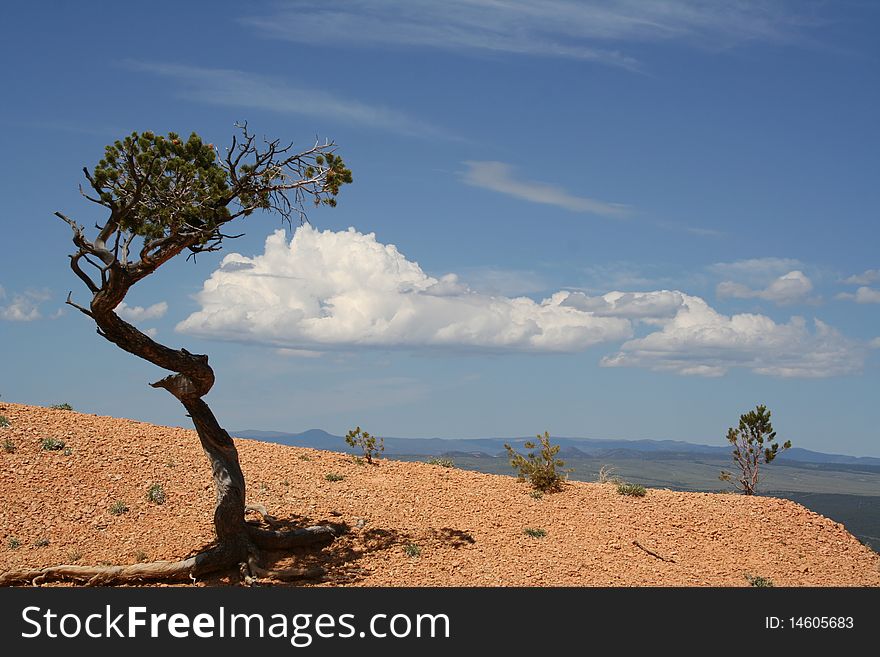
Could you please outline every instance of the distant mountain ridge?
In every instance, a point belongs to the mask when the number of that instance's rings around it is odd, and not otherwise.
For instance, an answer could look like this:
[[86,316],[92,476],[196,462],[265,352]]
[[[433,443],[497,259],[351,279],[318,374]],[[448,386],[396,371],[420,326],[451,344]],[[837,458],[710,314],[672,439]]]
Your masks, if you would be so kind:
[[[689,456],[730,457],[730,448],[726,446],[711,446],[672,440],[655,440],[647,439],[635,440],[553,437],[552,442],[561,446],[560,456],[606,457],[627,455],[633,457],[641,454],[651,459],[672,454],[685,454]],[[436,438],[409,438],[385,437],[385,453],[390,455],[437,456],[455,453],[474,455],[499,456],[504,454],[505,442],[520,448],[528,438],[503,439],[499,438],[450,439]],[[320,429],[312,429],[299,433],[253,430],[245,430],[230,432],[235,436],[286,445],[353,453],[357,451],[349,447],[342,436],[336,436]],[[778,455],[778,462],[788,461],[805,463],[872,466],[880,466],[880,458],[830,454],[794,447]]]

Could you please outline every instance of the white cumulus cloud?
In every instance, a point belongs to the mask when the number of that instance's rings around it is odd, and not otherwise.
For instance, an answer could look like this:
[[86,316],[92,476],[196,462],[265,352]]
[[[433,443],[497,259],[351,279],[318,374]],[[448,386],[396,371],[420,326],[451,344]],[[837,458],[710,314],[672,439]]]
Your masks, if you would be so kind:
[[28,290],[23,293],[14,293],[8,300],[6,290],[0,285],[0,320],[26,322],[41,319],[43,316],[40,310],[40,305],[51,297],[48,290]]
[[[579,291],[559,291],[542,300],[476,292],[454,274],[433,278],[391,245],[356,231],[320,231],[306,224],[290,240],[282,230],[267,237],[264,252],[251,257],[229,253],[204,284],[197,298],[201,308],[178,324],[177,331],[208,338],[245,342],[274,347],[279,355],[311,358],[329,350],[362,347],[419,349],[442,348],[483,352],[576,352],[604,342],[622,346],[601,361],[603,366],[631,366],[703,376],[719,376],[737,367],[759,374],[786,377],[824,377],[859,371],[865,359],[867,345],[847,339],[825,323],[796,317],[783,324],[761,314],[722,315],[700,298],[675,290],[620,292],[591,296]],[[635,338],[637,328],[649,327],[649,334]]]
[[866,286],[862,286],[857,289],[855,293],[840,293],[836,295],[838,299],[851,300],[861,304],[880,303],[880,290],[872,288]]
[[662,290],[653,292],[612,292],[601,296],[591,297],[581,292],[573,292],[562,302],[562,306],[570,306],[583,311],[590,311],[598,316],[623,317],[648,321],[673,316],[683,304],[684,295],[677,291]]
[[162,317],[167,313],[168,307],[167,303],[163,301],[147,307],[137,306],[128,306],[124,301],[117,306],[116,311],[119,316],[128,321],[134,322],[151,319],[158,319]]
[[748,298],[759,298],[782,305],[806,300],[813,289],[812,281],[800,270],[794,270],[776,278],[766,287],[762,289],[754,289],[742,284],[729,281],[724,281],[717,286],[716,293],[719,297]]
[[793,317],[788,323],[777,323],[765,315],[749,314],[724,315],[711,308],[703,299],[683,294],[683,305],[672,319],[665,322],[661,329],[641,338],[629,340],[622,345],[619,352],[602,360],[602,365],[609,367],[631,366],[706,376],[720,376],[732,368],[744,368],[758,374],[786,377],[816,378],[851,373],[861,369],[864,358],[864,348],[816,318],[812,331],[802,317]]
[[561,304],[569,295],[564,291],[540,302],[524,297],[491,296],[474,292],[453,274],[434,279],[392,246],[379,243],[373,234],[363,234],[354,230],[321,232],[307,225],[299,228],[289,243],[283,230],[277,231],[267,239],[264,253],[251,258],[235,253],[227,255],[197,297],[202,307],[179,324],[177,330],[198,336],[258,343],[293,349],[364,346],[381,347],[448,347],[490,350],[563,352],[581,350],[600,343],[621,340],[631,336],[631,322],[620,317],[602,317]]
[[841,281],[846,284],[857,285],[870,285],[870,284],[880,280],[880,270],[876,269],[869,269],[859,274],[853,275]]

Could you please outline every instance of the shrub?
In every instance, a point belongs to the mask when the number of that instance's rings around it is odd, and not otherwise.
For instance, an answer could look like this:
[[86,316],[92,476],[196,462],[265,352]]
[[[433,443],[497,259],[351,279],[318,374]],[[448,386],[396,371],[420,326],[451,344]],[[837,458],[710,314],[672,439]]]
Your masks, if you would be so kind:
[[161,505],[166,501],[166,495],[162,486],[160,483],[154,483],[149,488],[146,495],[146,499],[154,504]]
[[772,580],[761,576],[757,576],[751,575],[747,573],[745,576],[746,579],[752,587],[773,587],[775,586]]
[[73,407],[67,402],[51,405],[50,408],[56,410],[61,410],[72,411]]
[[303,461],[311,461],[311,457],[310,456],[306,454],[303,454],[299,456],[299,459]]
[[15,443],[10,439],[8,438],[3,441],[3,448],[4,452],[9,453],[15,453],[16,449]]
[[453,459],[446,457],[431,457],[427,462],[428,464],[442,467],[447,468],[454,468],[455,466]]
[[0,428],[5,428],[10,426],[10,422],[9,421],[5,416],[1,415],[0,416]]
[[417,544],[411,543],[405,544],[404,551],[408,557],[415,558],[419,557],[421,553],[421,548]]
[[50,543],[49,539],[44,537],[39,539],[34,543],[34,547],[38,548],[47,547]]
[[528,495],[534,499],[539,500],[543,498],[543,494],[544,493],[539,490],[532,490]]
[[377,440],[376,436],[371,435],[364,430],[363,432],[359,426],[345,434],[345,440],[348,445],[354,448],[360,448],[367,463],[373,464],[373,458],[378,456],[378,454],[384,451],[384,439],[380,438]]
[[[747,495],[752,495],[756,493],[759,480],[759,469],[762,464],[768,464],[774,460],[780,450],[771,422],[771,412],[763,405],[758,405],[756,409],[740,416],[738,429],[728,428],[727,440],[733,447],[733,459],[740,471],[735,483],[737,488]],[[724,481],[733,481],[733,473],[722,471],[719,478]],[[781,451],[791,448],[791,440],[782,445]]]
[[546,537],[547,533],[544,529],[538,528],[526,528],[524,531],[525,534],[533,538],[541,538]]
[[78,551],[77,550],[73,550],[68,553],[68,558],[71,562],[75,562],[80,560],[82,558],[82,554]]
[[42,440],[41,445],[42,450],[47,451],[57,451],[61,450],[66,446],[63,440],[58,439],[50,437],[47,437]]
[[607,483],[620,483],[620,478],[614,474],[615,468],[609,465],[602,465],[597,476],[597,482],[602,484]]
[[109,510],[111,514],[116,516],[124,514],[129,511],[129,507],[121,500],[117,500],[110,506]]
[[646,494],[646,488],[642,485],[624,482],[617,482],[617,492],[621,495],[637,497],[644,497]]
[[337,482],[343,480],[345,476],[334,473],[327,473],[325,476],[325,480],[332,482]]
[[7,544],[9,549],[13,550],[17,549],[21,546],[21,542],[15,537],[9,537]]
[[504,445],[510,459],[511,466],[518,471],[518,478],[523,481],[528,480],[535,489],[544,492],[552,492],[561,490],[565,481],[564,461],[556,458],[560,445],[551,445],[549,433],[545,431],[543,435],[537,435],[538,444],[530,440],[523,444],[526,449],[532,450],[540,446],[540,453],[530,452],[524,456],[515,451],[508,443]]

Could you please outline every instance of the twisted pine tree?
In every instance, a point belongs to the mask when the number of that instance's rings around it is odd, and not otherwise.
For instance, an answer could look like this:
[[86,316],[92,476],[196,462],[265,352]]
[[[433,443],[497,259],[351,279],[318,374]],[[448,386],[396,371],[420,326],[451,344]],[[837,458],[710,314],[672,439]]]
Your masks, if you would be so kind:
[[68,294],[68,303],[96,322],[98,334],[124,350],[172,373],[151,386],[164,389],[179,400],[191,418],[211,466],[216,493],[214,520],[216,543],[209,549],[183,561],[103,567],[62,566],[4,573],[0,583],[67,578],[99,583],[154,579],[183,579],[239,566],[248,578],[271,575],[260,562],[261,551],[330,543],[335,535],[331,527],[320,526],[283,531],[266,529],[245,521],[245,483],[235,445],[203,399],[213,386],[215,376],[206,356],[164,346],[119,317],[115,311],[132,287],[170,260],[186,252],[188,259],[202,253],[220,250],[225,240],[238,236],[225,233],[227,225],[259,210],[279,213],[288,223],[293,216],[305,220],[305,202],[334,206],[341,186],[352,181],[352,175],[330,141],[318,142],[299,152],[275,139],[258,141],[243,123],[223,156],[194,133],[186,140],[173,133],[164,136],[148,132],[132,134],[106,147],[105,155],[93,169],[83,168],[90,191],[80,190],[87,199],[105,210],[106,216],[91,239],[82,225],[60,212],[54,213],[71,227],[75,249],[70,258],[70,267],[92,296],[88,306],[77,305]]
[[[763,405],[758,405],[754,410],[740,416],[738,429],[728,428],[727,440],[733,447],[733,459],[740,471],[736,481],[737,488],[747,495],[756,494],[758,485],[760,465],[771,463],[779,452],[791,448],[791,440],[787,441],[782,445],[781,450],[771,423],[771,412]],[[732,481],[734,477],[733,473],[722,471],[720,478],[725,481]]]

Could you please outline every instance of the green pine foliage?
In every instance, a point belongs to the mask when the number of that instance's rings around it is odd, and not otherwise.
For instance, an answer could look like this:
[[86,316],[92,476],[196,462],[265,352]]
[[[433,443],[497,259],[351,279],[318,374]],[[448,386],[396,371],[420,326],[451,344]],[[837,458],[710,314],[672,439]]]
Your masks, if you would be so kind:
[[103,157],[87,177],[97,196],[90,199],[111,209],[118,218],[118,228],[126,233],[152,239],[187,233],[202,236],[201,246],[218,237],[217,229],[236,216],[248,216],[257,210],[290,209],[290,201],[283,196],[284,190],[297,190],[296,199],[308,193],[316,204],[336,205],[336,197],[342,185],[352,182],[352,174],[341,157],[330,151],[330,146],[318,146],[297,157],[276,142],[270,142],[268,154],[256,154],[253,162],[242,161],[238,156],[241,148],[253,143],[246,131],[242,142],[234,142],[226,158],[221,158],[213,144],[206,144],[198,134],[192,133],[185,139],[173,131],[164,136],[147,130],[141,133],[134,132],[106,147]]
[[[121,215],[120,229],[148,238],[158,238],[189,224],[210,229],[231,216],[227,206],[230,188],[226,170],[221,166],[212,145],[206,144],[194,132],[185,140],[171,131],[166,137],[147,131],[140,134],[135,132],[105,148],[105,154],[91,174],[95,187],[100,189],[99,199],[102,203],[131,208]],[[141,180],[150,180],[150,186],[145,197],[142,188],[139,196],[137,192]],[[243,200],[252,201],[245,192]]]
[[551,444],[549,432],[545,431],[543,435],[536,435],[537,443],[533,441],[524,442],[524,447],[528,450],[540,449],[537,453],[533,451],[523,455],[515,451],[509,444],[505,444],[511,465],[518,473],[518,478],[523,481],[527,481],[537,490],[543,492],[555,492],[561,490],[566,479],[566,472],[563,468],[565,464],[563,460],[556,458],[561,446]]
[[736,475],[723,470],[719,478],[725,481],[734,481],[737,488],[747,495],[756,494],[760,476],[760,467],[770,463],[775,459],[778,453],[791,447],[791,440],[785,441],[781,448],[776,440],[776,433],[771,424],[771,413],[765,405],[758,405],[754,410],[742,415],[737,429],[729,428],[726,440],[733,446],[732,457],[739,471]]

